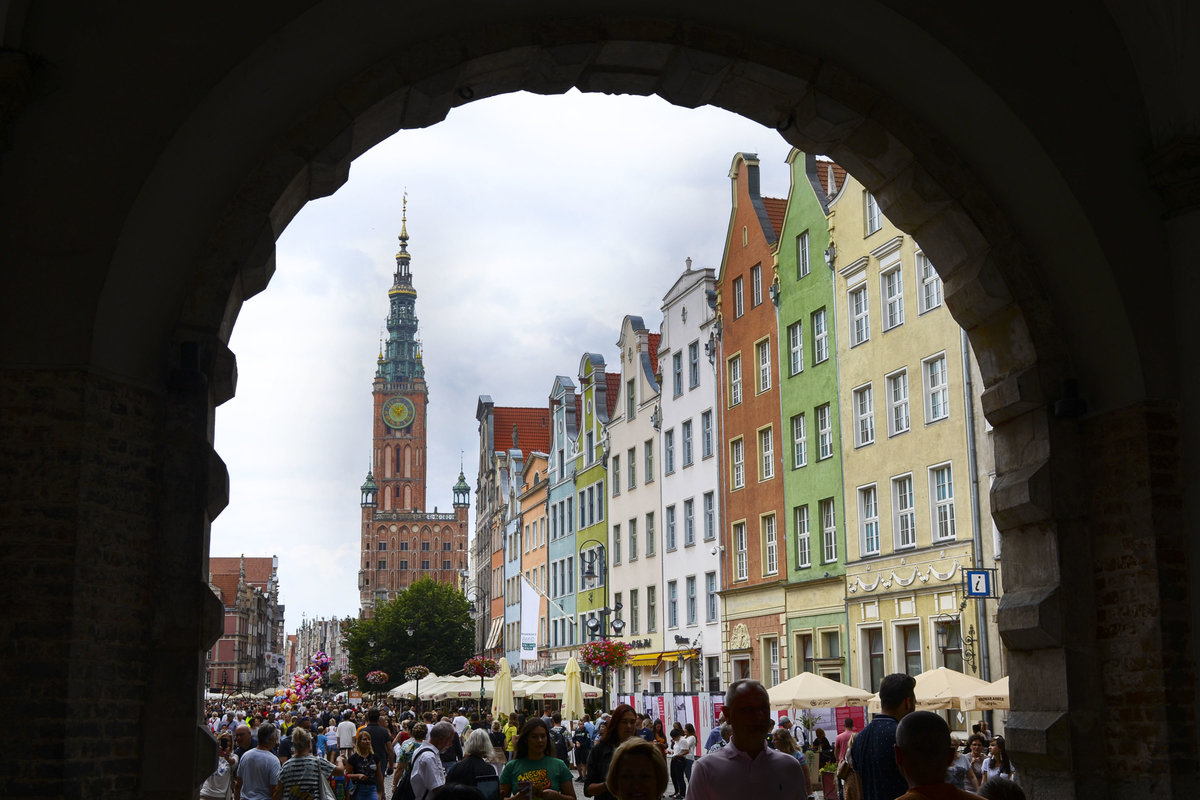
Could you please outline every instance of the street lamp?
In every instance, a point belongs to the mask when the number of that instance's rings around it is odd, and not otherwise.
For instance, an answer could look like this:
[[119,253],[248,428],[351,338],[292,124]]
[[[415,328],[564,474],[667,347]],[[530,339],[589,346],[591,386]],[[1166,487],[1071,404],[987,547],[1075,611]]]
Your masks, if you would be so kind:
[[[596,612],[596,616],[589,618],[585,625],[589,638],[594,639],[610,635],[619,638],[626,625],[619,615],[623,607],[621,603],[615,603],[611,609],[608,605],[608,593],[607,589],[608,569],[607,548],[603,542],[592,542],[579,549],[578,556],[581,568],[581,577],[585,582],[602,578],[604,582],[603,607]],[[606,666],[602,671],[603,706],[607,710],[609,706],[609,671]]]

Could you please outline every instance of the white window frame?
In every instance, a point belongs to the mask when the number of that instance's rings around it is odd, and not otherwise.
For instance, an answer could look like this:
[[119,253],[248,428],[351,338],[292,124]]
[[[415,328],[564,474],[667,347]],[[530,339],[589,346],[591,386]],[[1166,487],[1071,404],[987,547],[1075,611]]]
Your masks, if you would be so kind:
[[807,276],[810,272],[809,237],[809,231],[805,231],[797,235],[796,240],[797,274],[797,280]]
[[741,521],[732,524],[735,553],[735,572],[736,580],[743,581],[748,579],[748,555],[745,522]]
[[683,375],[682,352],[674,352],[672,356],[673,384],[674,396],[677,397],[681,396],[683,392]]
[[818,461],[830,458],[833,453],[832,414],[831,404],[827,403],[816,408],[818,435]]
[[822,520],[822,533],[823,563],[837,562],[836,508],[834,498],[821,499],[819,506]]
[[865,230],[864,237],[869,236],[882,228],[882,214],[877,200],[871,192],[864,191],[864,218]]
[[808,505],[795,506],[793,511],[796,548],[797,568],[807,568],[811,566],[811,543],[810,514]]
[[669,475],[675,472],[674,455],[674,429],[669,429],[663,433],[664,439],[663,457],[664,469],[664,474]]
[[695,545],[694,498],[686,498],[683,503],[683,509],[684,547]]
[[665,547],[668,552],[673,551],[677,548],[676,529],[676,506],[673,504],[665,507]]
[[954,541],[956,537],[956,528],[952,463],[947,462],[929,468],[929,479],[931,522],[931,533],[934,542]]
[[922,371],[925,399],[925,415],[927,424],[949,418],[949,396],[948,363],[946,354],[944,352],[922,360]]
[[912,473],[891,478],[892,496],[892,518],[894,546],[896,550],[916,547],[916,522],[915,499]]
[[713,427],[712,423],[713,417],[712,410],[702,412],[701,419],[701,440],[702,458],[710,458],[713,454]]
[[716,514],[715,513],[715,491],[704,492],[703,499],[704,527],[704,541],[711,541],[716,538],[715,529]]
[[731,485],[733,489],[739,489],[743,488],[745,484],[744,463],[744,441],[743,437],[739,437],[730,441]]
[[870,314],[868,285],[864,282],[848,290],[847,295],[850,326],[850,346],[854,347],[870,341]]
[[861,447],[872,444],[875,440],[875,431],[873,411],[873,385],[869,383],[856,388],[852,392],[852,401],[855,423],[855,447]]
[[620,454],[613,454],[610,460],[612,465],[611,473],[612,477],[611,485],[612,489],[612,495],[617,497],[620,493]]
[[921,285],[918,299],[920,315],[941,306],[943,301],[943,285],[941,279],[928,258],[923,252],[919,251],[915,254],[915,260],[917,275]]
[[780,683],[780,660],[779,639],[778,635],[762,638],[764,661],[764,684],[769,688]]
[[789,349],[789,373],[792,377],[802,372],[804,368],[803,345],[803,321],[797,321],[787,328]]
[[637,560],[638,556],[637,518],[632,518],[628,520],[628,539],[629,561]]
[[756,307],[761,304],[763,300],[762,281],[762,270],[761,265],[756,265],[751,269],[752,289],[752,307]]
[[711,623],[719,620],[719,596],[717,592],[717,587],[716,572],[708,572],[705,574],[706,582],[706,622]]
[[686,625],[691,626],[696,625],[698,620],[697,589],[696,576],[692,575],[685,578],[685,613]]
[[826,361],[829,357],[827,312],[825,308],[821,308],[812,313],[814,357],[813,362],[817,364]]
[[744,313],[744,282],[742,277],[738,276],[733,280],[734,319],[740,318]]
[[620,530],[620,524],[612,526],[613,547],[612,548],[612,562],[615,566],[621,563],[622,552]]
[[667,629],[678,628],[678,596],[677,581],[672,580],[667,582]]
[[877,485],[873,484],[867,486],[859,487],[858,493],[860,544],[864,556],[879,555],[881,545],[879,525],[878,496]]
[[806,422],[806,414],[800,413],[792,417],[793,459],[793,469],[797,469],[807,465]]
[[740,352],[729,358],[727,364],[729,388],[729,407],[733,407],[739,405],[742,401],[742,373]]
[[628,482],[627,489],[632,490],[636,488],[636,448],[631,446],[627,451]]
[[755,343],[755,356],[758,376],[757,387],[757,395],[770,390],[772,384],[771,377],[771,343],[769,337]]
[[689,371],[689,390],[697,387],[700,381],[699,360],[699,340],[690,343],[688,351]]
[[693,424],[691,419],[684,421],[681,425],[681,447],[682,467],[690,466],[694,462],[693,451]]
[[778,574],[778,544],[776,518],[773,513],[765,515],[760,518],[764,549],[764,575],[773,575]]
[[774,477],[773,462],[773,429],[771,425],[758,430],[759,464],[759,482],[769,480]]
[[886,385],[888,409],[888,433],[889,437],[910,431],[911,425],[909,387],[907,369],[902,369],[886,376]]
[[882,326],[885,331],[901,326],[905,323],[903,281],[901,264],[897,263],[894,268],[889,269],[881,273]]

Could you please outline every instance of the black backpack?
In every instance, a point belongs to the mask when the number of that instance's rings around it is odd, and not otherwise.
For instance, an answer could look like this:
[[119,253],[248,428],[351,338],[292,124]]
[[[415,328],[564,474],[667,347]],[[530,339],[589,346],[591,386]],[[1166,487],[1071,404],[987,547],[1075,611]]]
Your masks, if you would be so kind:
[[568,759],[569,757],[570,746],[564,734],[562,727],[558,726],[550,730],[550,738],[555,750],[556,756],[565,763],[569,763]]

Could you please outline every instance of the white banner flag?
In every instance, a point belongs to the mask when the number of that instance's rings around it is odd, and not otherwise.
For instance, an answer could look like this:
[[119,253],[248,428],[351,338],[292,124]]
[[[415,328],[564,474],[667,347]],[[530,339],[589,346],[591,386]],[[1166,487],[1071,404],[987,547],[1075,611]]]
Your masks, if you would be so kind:
[[521,631],[520,660],[537,660],[538,630],[540,619],[540,596],[525,577],[521,576]]

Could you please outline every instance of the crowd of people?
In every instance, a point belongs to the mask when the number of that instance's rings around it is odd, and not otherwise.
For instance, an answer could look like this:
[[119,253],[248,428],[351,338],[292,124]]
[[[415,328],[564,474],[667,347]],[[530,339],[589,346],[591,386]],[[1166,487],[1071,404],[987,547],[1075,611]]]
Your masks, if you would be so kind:
[[[820,728],[813,735],[784,717],[774,720],[766,690],[758,681],[742,680],[731,685],[718,723],[701,749],[694,725],[676,722],[670,728],[622,703],[609,712],[567,723],[560,716],[467,714],[465,707],[443,715],[400,707],[345,708],[333,703],[316,703],[285,711],[271,705],[211,706],[208,724],[218,742],[218,761],[199,793],[206,800],[477,800],[661,800],[671,787],[671,800],[722,800],[744,796],[762,800],[811,800],[812,770],[837,768],[838,800],[949,800],[978,797],[1000,800],[1025,800],[1001,736],[992,736],[980,725],[962,750],[952,742],[947,722],[938,714],[914,711],[913,678],[900,674],[886,676],[880,688],[881,712],[858,733],[851,718],[832,743]],[[816,755],[811,766],[805,751]]]

